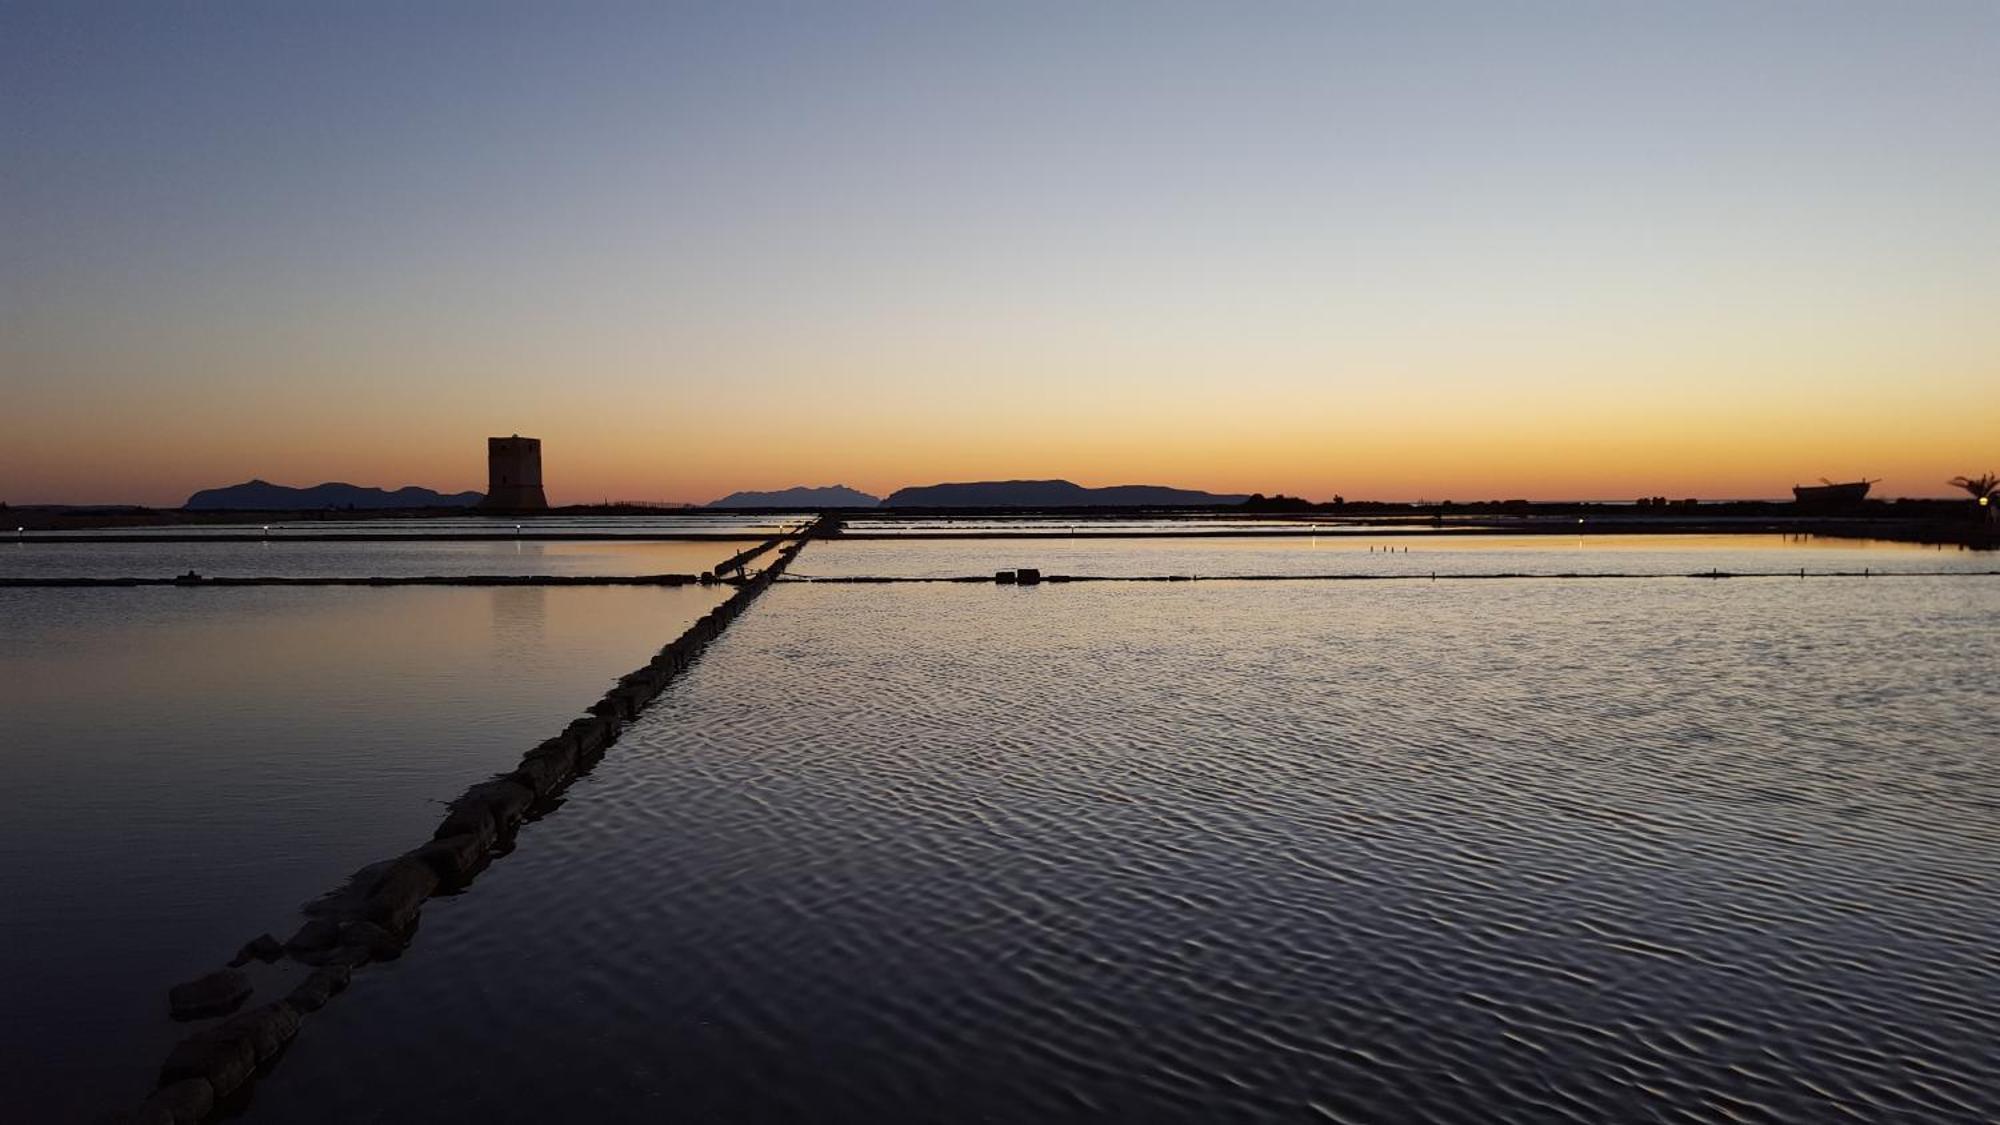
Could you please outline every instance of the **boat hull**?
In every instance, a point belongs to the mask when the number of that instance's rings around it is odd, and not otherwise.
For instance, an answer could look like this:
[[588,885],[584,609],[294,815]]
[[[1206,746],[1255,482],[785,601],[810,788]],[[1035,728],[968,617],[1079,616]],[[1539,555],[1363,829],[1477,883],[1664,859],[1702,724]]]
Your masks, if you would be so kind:
[[1803,504],[1842,504],[1857,503],[1865,499],[1872,485],[1868,480],[1844,483],[1832,483],[1814,486],[1794,486],[1792,490],[1796,501]]

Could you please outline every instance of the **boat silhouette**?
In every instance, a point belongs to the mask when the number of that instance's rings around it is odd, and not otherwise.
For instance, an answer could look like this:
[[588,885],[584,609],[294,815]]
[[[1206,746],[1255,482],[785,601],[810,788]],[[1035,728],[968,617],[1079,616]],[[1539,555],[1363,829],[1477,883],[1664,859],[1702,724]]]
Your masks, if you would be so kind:
[[1865,499],[1873,483],[1879,483],[1879,479],[1837,483],[1821,477],[1821,484],[1812,486],[1793,486],[1792,490],[1796,501],[1800,503],[1827,504],[1840,504],[1857,503]]

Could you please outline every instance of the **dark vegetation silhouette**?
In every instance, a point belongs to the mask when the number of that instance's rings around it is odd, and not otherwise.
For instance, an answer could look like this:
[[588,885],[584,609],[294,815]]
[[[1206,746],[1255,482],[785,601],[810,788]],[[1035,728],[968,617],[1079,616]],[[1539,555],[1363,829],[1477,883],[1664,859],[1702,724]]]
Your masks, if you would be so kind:
[[1978,477],[1957,476],[1947,482],[1950,486],[1964,490],[1976,501],[1990,506],[1990,502],[2000,489],[2000,475],[1990,472]]
[[[1996,494],[2000,494],[2000,475],[1990,471],[1978,477],[1961,476],[1952,478],[1947,483],[1968,493],[1975,503],[1974,518],[1990,525],[2000,521],[2000,505],[1995,504]],[[1986,534],[1986,539],[1991,540],[1990,528]]]
[[[1242,506],[1246,511],[1279,513],[1288,512],[1308,512],[1322,510],[1324,506],[1302,498],[1289,496],[1280,493],[1267,497],[1260,493],[1256,493],[1244,500]],[[1337,507],[1345,502],[1337,496],[1332,504]]]

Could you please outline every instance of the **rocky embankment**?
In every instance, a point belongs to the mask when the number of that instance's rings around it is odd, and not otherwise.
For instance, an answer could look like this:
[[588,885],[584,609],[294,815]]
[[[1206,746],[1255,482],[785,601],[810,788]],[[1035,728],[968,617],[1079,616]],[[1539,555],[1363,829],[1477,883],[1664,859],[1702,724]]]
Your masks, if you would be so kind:
[[[168,989],[168,1007],[173,1019],[207,1024],[177,1043],[160,1067],[156,1088],[137,1108],[110,1119],[161,1125],[190,1125],[227,1111],[247,1096],[247,1087],[276,1060],[310,1015],[337,997],[364,965],[397,958],[414,937],[423,906],[432,896],[464,890],[493,860],[509,851],[520,825],[555,806],[562,791],[601,759],[629,722],[691,665],[699,653],[776,580],[808,540],[827,529],[822,521],[791,541],[766,543],[733,556],[715,569],[718,577],[738,573],[738,589],[640,668],[625,675],[563,730],[528,750],[510,770],[474,784],[450,802],[431,838],[402,853],[364,867],[304,908],[305,921],[285,940],[264,933],[246,943],[226,965]],[[761,571],[744,576],[743,563],[774,546],[778,555]],[[285,981],[268,1000],[261,995],[260,976]],[[307,969],[302,979],[275,970],[287,962]]]

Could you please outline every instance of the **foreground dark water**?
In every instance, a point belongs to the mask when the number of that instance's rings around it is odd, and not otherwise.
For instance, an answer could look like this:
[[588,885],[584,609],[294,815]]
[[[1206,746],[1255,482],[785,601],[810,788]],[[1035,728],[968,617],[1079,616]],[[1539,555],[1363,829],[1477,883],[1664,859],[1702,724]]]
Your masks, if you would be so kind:
[[0,578],[73,578],[168,577],[192,570],[209,577],[545,575],[578,576],[660,574],[698,574],[756,541],[571,542],[567,541],[425,541],[413,535],[407,542],[326,542],[273,540],[269,542],[73,543],[25,541],[0,544]]
[[2000,1115],[2000,743],[1992,697],[2000,589],[1990,578],[1809,581],[994,587],[781,587],[766,596],[470,894],[431,903],[415,948],[319,1015],[254,1097],[251,1120],[1326,1120],[1352,1122],[1991,1121]]
[[703,588],[522,589],[474,589],[0,590],[0,763],[5,779],[0,859],[0,1122],[82,1121],[138,1099],[170,1046],[190,1029],[167,1020],[166,987],[215,967],[263,929],[289,934],[299,906],[361,866],[427,839],[444,800],[513,759],[719,600]]

